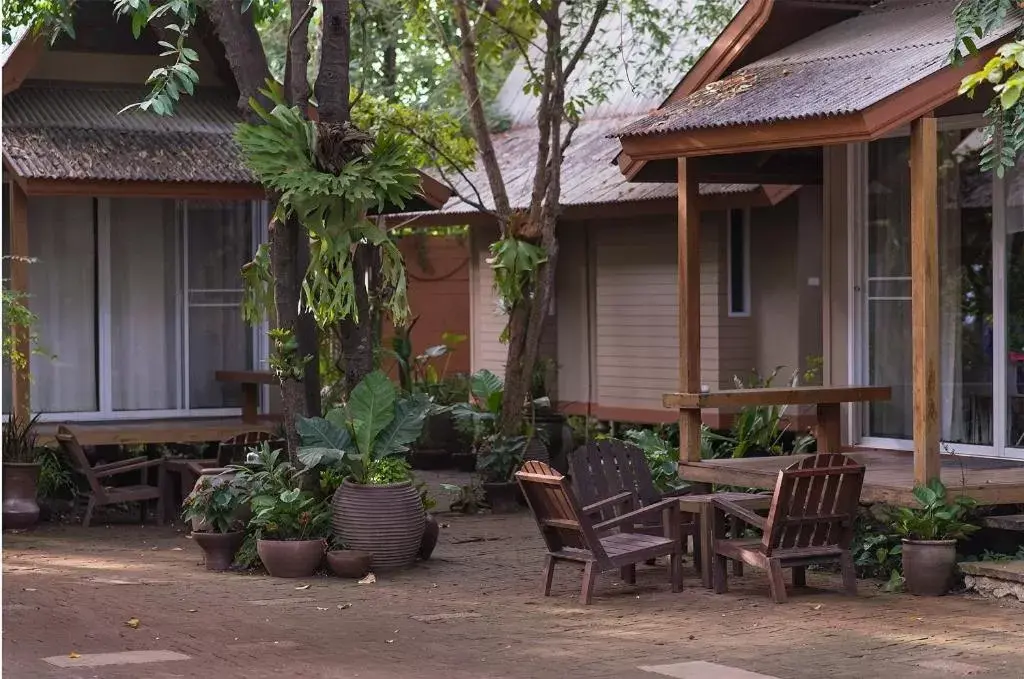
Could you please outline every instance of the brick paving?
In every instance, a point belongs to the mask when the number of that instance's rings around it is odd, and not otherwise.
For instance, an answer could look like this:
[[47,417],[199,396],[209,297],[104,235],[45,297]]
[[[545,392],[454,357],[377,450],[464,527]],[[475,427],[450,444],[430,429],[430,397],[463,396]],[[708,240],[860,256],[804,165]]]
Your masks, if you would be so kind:
[[[957,596],[929,599],[880,593],[874,583],[862,582],[862,596],[852,600],[837,593],[838,581],[829,574],[809,573],[810,590],[794,594],[787,605],[770,603],[765,580],[754,573],[731,579],[732,593],[720,596],[704,590],[688,568],[682,594],[672,595],[662,568],[641,567],[636,587],[617,583],[611,574],[601,577],[592,607],[577,604],[581,573],[568,565],[557,570],[552,598],[540,597],[541,544],[528,513],[505,517],[440,515],[445,525],[434,559],[406,572],[380,575],[372,586],[323,576],[300,581],[204,571],[197,547],[176,528],[43,526],[33,532],[3,535],[3,676],[12,678],[127,679],[308,677],[382,679],[556,678],[647,679],[681,675],[642,671],[639,666],[691,667],[714,663],[782,679],[897,677],[904,679],[936,679],[965,676],[1024,679],[1024,605]],[[189,658],[144,664],[56,667],[44,657],[122,653],[130,651],[162,651]],[[124,623],[138,617],[137,630]]]

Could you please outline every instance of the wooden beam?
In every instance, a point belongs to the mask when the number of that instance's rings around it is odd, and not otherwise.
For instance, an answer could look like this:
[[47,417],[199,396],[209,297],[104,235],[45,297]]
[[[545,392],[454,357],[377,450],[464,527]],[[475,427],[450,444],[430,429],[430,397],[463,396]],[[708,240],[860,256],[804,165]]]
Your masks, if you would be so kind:
[[832,404],[852,402],[885,401],[891,399],[891,388],[886,386],[799,386],[797,387],[781,387],[738,389],[668,394],[663,395],[663,404],[666,408],[679,409],[724,408],[771,405],[805,405]]
[[[677,232],[678,237],[678,315],[679,353],[679,369],[680,387],[683,392],[700,392],[700,369],[701,363],[700,340],[700,264],[699,241],[700,222],[699,201],[699,184],[691,171],[692,161],[684,156],[677,160],[678,202]],[[680,412],[680,461],[700,461],[701,418],[699,410],[685,410]]]
[[910,170],[911,174],[911,266],[912,288],[913,400],[914,477],[915,484],[924,484],[940,476],[939,444],[940,438],[939,405],[940,394],[939,371],[940,344],[939,305],[939,267],[937,174],[938,158],[937,121],[933,116],[915,119],[911,126]]
[[[24,259],[29,256],[27,196],[17,182],[8,183],[10,194],[10,250],[7,254],[13,258],[8,260],[10,284],[11,290],[27,295],[29,291],[29,279],[28,262]],[[31,352],[30,329],[24,328],[13,328],[16,349],[25,359],[23,366],[12,366],[12,412],[26,417],[30,412],[30,368]],[[29,300],[25,299],[24,303],[31,307]]]
[[261,200],[266,198],[266,190],[258,184],[186,182],[130,181],[66,180],[60,179],[21,179],[27,194],[35,196],[63,195],[74,196],[144,197],[159,198],[237,200]]

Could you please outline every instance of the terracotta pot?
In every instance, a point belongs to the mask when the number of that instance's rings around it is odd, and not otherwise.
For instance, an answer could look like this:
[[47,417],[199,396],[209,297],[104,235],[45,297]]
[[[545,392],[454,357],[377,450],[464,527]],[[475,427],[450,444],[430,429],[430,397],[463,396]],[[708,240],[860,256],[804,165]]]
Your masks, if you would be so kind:
[[336,492],[332,504],[332,525],[334,533],[344,544],[352,549],[366,551],[372,554],[372,568],[377,569],[388,569],[408,567],[414,563],[421,544],[426,521],[424,509],[418,492],[409,481],[386,485],[362,485],[346,480]]
[[371,571],[371,554],[363,551],[346,549],[327,552],[327,560],[332,572],[339,577],[356,579],[361,578]]
[[438,522],[429,512],[426,516],[425,528],[418,553],[418,557],[423,560],[428,560],[432,554],[438,541],[440,528]]
[[474,452],[461,452],[452,454],[452,460],[457,471],[468,473],[476,471],[477,457]]
[[940,540],[932,541],[902,540],[902,562],[906,588],[909,593],[919,596],[941,596],[948,592],[953,577],[956,560],[956,540]]
[[323,539],[309,540],[266,540],[262,539],[257,541],[257,553],[270,576],[285,578],[307,577],[313,575],[322,562],[325,549],[325,544]]
[[244,540],[244,532],[239,531],[225,533],[211,532],[192,532],[192,539],[203,551],[205,559],[205,565],[208,570],[219,571],[227,570],[231,567],[236,553]]
[[452,455],[448,450],[442,449],[414,449],[409,456],[409,461],[412,468],[418,470],[437,470],[449,468],[452,464]]
[[3,463],[3,489],[2,510],[3,528],[12,529],[23,529],[33,527],[39,519],[40,509],[36,499],[38,478],[41,466],[39,463]]
[[516,482],[493,482],[491,483],[482,483],[487,502],[493,513],[503,514],[508,513],[513,513],[519,510],[520,506],[518,501],[519,487]]

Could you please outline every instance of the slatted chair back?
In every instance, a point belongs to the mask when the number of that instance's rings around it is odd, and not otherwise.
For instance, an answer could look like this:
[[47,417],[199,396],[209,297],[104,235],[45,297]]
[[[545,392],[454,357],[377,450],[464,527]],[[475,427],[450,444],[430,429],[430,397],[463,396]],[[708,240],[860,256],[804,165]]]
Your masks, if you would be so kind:
[[277,444],[284,446],[285,442],[274,433],[261,430],[252,430],[235,435],[220,442],[217,454],[217,467],[222,468],[236,462],[243,462],[248,449],[266,441],[271,443],[272,447]]
[[797,548],[836,546],[845,550],[850,548],[865,472],[864,466],[841,454],[819,454],[804,459],[779,472],[772,503],[764,528],[763,545],[765,554],[770,555],[774,551]]
[[572,488],[564,476],[543,462],[532,460],[526,462],[520,471],[515,474],[541,532],[549,553],[556,554],[567,549],[582,549],[590,551],[599,564],[608,564],[608,558],[593,527],[594,522],[584,514]]
[[[573,485],[581,503],[585,506],[626,491],[633,491],[639,499],[641,506],[647,506],[662,500],[661,495],[654,486],[650,470],[643,452],[639,447],[619,440],[607,439],[598,441],[592,441],[580,447],[570,457],[570,469]],[[609,507],[601,512],[601,520],[609,520],[615,517],[615,508]]]
[[61,425],[58,429],[55,437],[62,452],[69,462],[73,470],[85,477],[94,496],[101,500],[106,497],[105,489],[96,476],[85,452],[74,433],[68,427]]

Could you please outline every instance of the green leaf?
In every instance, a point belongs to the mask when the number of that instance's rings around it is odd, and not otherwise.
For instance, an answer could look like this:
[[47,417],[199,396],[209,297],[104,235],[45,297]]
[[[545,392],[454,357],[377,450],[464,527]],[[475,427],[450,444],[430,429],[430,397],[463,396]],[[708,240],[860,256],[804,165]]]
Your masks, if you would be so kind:
[[431,408],[430,398],[423,394],[418,394],[400,400],[396,403],[394,419],[380,434],[376,442],[375,451],[378,458],[401,453],[407,451],[410,444],[417,440],[422,432],[427,415]]
[[351,449],[352,445],[352,439],[347,429],[323,418],[306,418],[299,416],[296,421],[296,430],[300,437],[304,447],[313,447],[344,451]]
[[488,410],[492,412],[496,412],[495,408],[491,407],[496,396],[499,404],[502,396],[504,387],[502,379],[489,370],[483,369],[473,374],[470,383],[470,390],[473,396],[483,403]]
[[340,449],[310,446],[305,446],[298,449],[297,454],[299,461],[307,468],[311,468],[321,464],[332,464],[340,462],[344,459],[344,451]]
[[362,455],[369,456],[374,453],[374,442],[378,435],[382,431],[395,419],[395,409],[396,391],[393,384],[382,371],[377,370],[369,374],[353,389],[349,402],[349,410],[357,448]]

